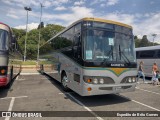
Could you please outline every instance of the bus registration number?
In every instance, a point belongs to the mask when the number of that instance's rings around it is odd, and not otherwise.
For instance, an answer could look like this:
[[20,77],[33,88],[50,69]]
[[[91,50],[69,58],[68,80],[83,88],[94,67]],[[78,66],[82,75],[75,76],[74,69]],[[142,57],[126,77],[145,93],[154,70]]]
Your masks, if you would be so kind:
[[117,89],[115,90],[118,90],[123,89],[121,88],[123,87],[119,86],[115,88]]

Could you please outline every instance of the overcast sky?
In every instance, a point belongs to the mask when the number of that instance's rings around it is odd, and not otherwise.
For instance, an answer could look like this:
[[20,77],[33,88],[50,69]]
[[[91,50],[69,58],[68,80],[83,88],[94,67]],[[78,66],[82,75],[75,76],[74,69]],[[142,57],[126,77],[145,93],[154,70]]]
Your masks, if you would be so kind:
[[66,27],[67,26],[71,24],[73,22],[84,17],[95,17],[122,22],[130,25],[134,27],[133,28],[134,35],[137,35],[141,37],[143,35],[147,35],[149,40],[153,40],[152,34],[155,33],[157,34],[155,41],[160,43],[160,0],[0,0],[0,12],[1,10],[0,18],[0,22],[4,22],[12,27],[25,29],[26,21],[26,13],[27,13],[24,9],[25,6],[33,8],[32,9],[32,10],[29,14],[29,19],[28,23],[29,29],[37,28],[38,25],[40,20],[40,3],[41,3],[46,7],[43,7],[43,11],[42,20],[45,24],[49,23],[54,24],[58,24]]

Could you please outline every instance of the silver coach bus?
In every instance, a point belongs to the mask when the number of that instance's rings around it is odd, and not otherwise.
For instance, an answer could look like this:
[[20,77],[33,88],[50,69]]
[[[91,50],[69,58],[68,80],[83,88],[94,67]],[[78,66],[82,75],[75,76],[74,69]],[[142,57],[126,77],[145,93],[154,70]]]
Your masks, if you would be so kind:
[[144,72],[145,76],[150,77],[152,77],[152,67],[154,62],[156,62],[158,66],[159,69],[160,67],[160,45],[155,46],[143,47],[142,47],[134,49],[136,50],[136,53],[137,63],[141,62],[139,61],[144,61]]
[[0,22],[0,87],[9,88],[11,84],[12,79],[20,72],[20,62],[18,62],[14,60],[15,58],[18,59],[18,57],[21,55],[19,54],[21,53],[17,52],[16,41],[11,29],[8,25],[5,24]]
[[57,80],[62,83],[62,87],[66,90],[71,89],[82,96],[99,95],[125,92],[134,91],[136,84],[137,67],[134,46],[134,42],[133,38],[132,27],[128,25],[122,23],[96,18],[84,18],[77,21],[53,37],[40,47],[40,58],[44,60],[48,60],[48,63],[53,63],[45,65],[45,64],[41,65],[41,72],[48,74]]

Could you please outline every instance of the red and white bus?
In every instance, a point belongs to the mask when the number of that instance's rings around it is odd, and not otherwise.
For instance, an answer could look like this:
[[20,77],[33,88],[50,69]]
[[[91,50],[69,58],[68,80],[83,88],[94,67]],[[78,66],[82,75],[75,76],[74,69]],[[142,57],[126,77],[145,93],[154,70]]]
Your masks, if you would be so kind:
[[7,25],[1,22],[0,23],[0,87],[2,87],[9,88],[11,84],[12,79],[17,75],[19,74],[21,69],[20,62],[15,62],[15,58],[19,58],[16,56],[20,56],[20,53],[17,51],[16,46],[16,41],[12,31],[10,27]]

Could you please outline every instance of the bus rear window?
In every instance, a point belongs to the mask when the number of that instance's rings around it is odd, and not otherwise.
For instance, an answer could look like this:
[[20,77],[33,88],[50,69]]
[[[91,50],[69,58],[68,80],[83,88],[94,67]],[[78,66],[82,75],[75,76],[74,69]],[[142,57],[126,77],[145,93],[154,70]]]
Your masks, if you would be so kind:
[[0,28],[0,50],[8,50],[8,32],[4,30],[1,30]]

